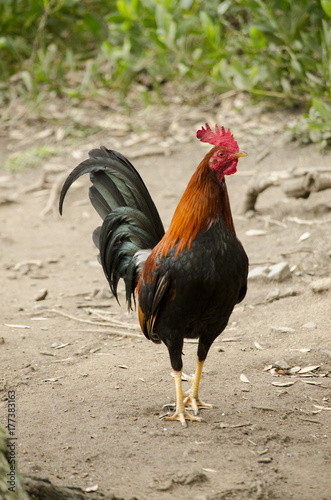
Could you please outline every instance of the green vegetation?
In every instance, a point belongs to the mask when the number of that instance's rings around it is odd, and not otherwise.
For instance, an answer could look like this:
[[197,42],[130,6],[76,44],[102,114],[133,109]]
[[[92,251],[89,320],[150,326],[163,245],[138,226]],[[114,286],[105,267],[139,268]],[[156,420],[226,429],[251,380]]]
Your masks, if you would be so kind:
[[183,98],[200,100],[208,92],[222,93],[231,90],[246,91],[256,99],[269,99],[287,106],[305,106],[308,113],[299,121],[290,125],[296,135],[318,143],[323,147],[331,143],[331,0],[140,0],[3,0],[0,5],[0,87],[3,101],[13,94],[41,101],[53,90],[60,96],[83,98],[105,93],[105,89],[116,89],[123,99],[133,85],[142,97],[148,99],[151,89],[156,90],[162,97],[162,85],[167,82],[180,82],[180,91]]
[[7,160],[2,163],[2,167],[9,170],[14,171],[18,171],[28,167],[34,167],[40,165],[41,161],[53,156],[57,153],[56,148],[48,146],[40,146],[31,148],[26,151],[21,153],[15,157]]

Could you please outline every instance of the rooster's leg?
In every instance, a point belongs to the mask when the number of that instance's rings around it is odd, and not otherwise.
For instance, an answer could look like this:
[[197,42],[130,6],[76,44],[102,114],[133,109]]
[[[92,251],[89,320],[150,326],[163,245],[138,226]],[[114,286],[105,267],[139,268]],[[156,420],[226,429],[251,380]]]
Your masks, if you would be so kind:
[[183,402],[184,406],[191,405],[195,415],[198,415],[199,411],[199,408],[213,408],[213,405],[205,403],[199,399],[199,388],[204,361],[205,360],[201,361],[197,355],[197,361],[195,375],[191,380],[192,382],[192,386],[187,396]]
[[176,411],[174,415],[164,417],[165,420],[175,421],[176,420],[180,421],[184,427],[187,427],[187,423],[186,420],[190,420],[202,422],[206,421],[200,417],[190,414],[185,408],[184,401],[184,397],[182,389],[182,370],[178,371],[173,370],[175,382],[176,392]]

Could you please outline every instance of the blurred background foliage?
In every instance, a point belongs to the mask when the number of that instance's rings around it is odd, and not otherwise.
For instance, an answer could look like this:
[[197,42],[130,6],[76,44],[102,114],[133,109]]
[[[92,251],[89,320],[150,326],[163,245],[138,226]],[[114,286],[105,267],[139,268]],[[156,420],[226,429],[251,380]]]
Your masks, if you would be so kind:
[[105,95],[111,90],[117,90],[124,104],[128,93],[135,87],[138,97],[149,102],[155,94],[161,99],[165,84],[177,83],[173,90],[180,94],[183,101],[197,103],[208,94],[235,91],[247,92],[256,100],[267,99],[277,105],[302,108],[302,118],[289,124],[294,135],[305,142],[315,141],[321,148],[331,144],[331,0],[136,0],[2,0],[0,4],[0,105],[4,106],[14,95],[41,103],[52,92],[58,96],[82,99]]

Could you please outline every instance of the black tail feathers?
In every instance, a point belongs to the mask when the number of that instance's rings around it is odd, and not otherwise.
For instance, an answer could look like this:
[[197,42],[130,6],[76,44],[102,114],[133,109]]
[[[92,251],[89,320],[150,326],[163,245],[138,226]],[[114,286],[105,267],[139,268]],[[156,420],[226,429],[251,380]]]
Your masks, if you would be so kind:
[[89,173],[92,184],[89,190],[90,201],[103,220],[103,224],[94,231],[93,240],[100,252],[99,258],[112,291],[117,300],[117,286],[120,278],[124,279],[126,290],[126,300],[130,309],[143,260],[147,258],[148,253],[139,251],[153,248],[164,235],[163,225],[154,203],[140,175],[130,162],[120,153],[102,147],[89,152],[90,158],[78,165],[69,175],[64,184],[60,195],[59,208],[61,215],[65,196],[72,183],[85,173]]

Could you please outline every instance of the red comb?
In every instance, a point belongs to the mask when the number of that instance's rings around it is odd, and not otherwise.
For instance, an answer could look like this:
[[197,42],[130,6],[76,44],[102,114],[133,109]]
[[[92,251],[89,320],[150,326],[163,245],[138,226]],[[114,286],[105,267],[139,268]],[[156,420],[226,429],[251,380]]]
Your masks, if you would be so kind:
[[206,124],[206,128],[202,127],[201,129],[197,131],[197,137],[200,141],[208,143],[214,145],[219,146],[224,145],[232,149],[238,150],[238,143],[233,139],[233,135],[231,133],[229,128],[226,132],[223,126],[221,128],[221,133],[217,124],[215,124],[215,132],[211,129],[207,122]]

